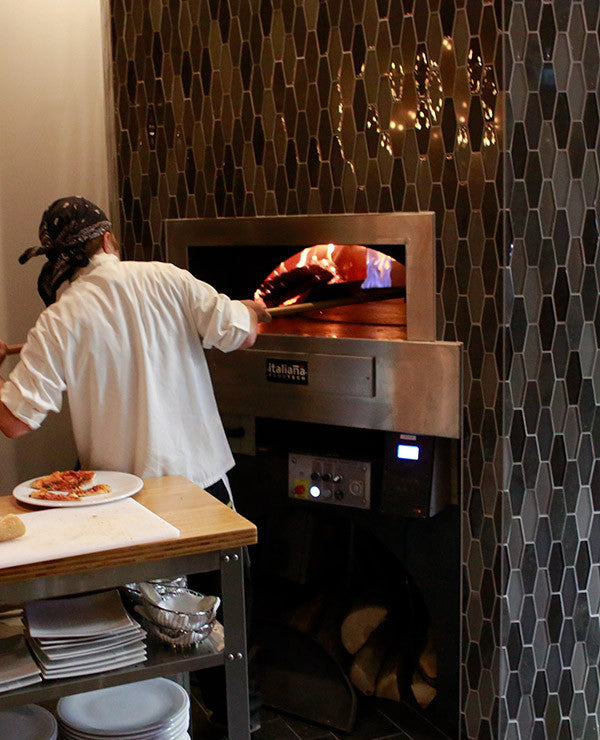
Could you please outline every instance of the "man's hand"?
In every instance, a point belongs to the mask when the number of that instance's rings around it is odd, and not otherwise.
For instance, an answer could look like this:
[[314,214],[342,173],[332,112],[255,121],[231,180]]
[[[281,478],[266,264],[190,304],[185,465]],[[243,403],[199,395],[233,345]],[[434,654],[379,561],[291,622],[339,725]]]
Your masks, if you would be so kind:
[[[32,430],[31,428],[21,420],[16,417],[12,413],[1,400],[0,402],[0,431],[6,436],[10,438],[18,437]],[[0,366],[7,355],[7,344],[0,339]],[[0,391],[6,381],[0,376]]]
[[[11,412],[1,400],[0,403],[0,431],[6,436],[10,438],[19,437],[32,430],[25,422],[15,416]],[[0,389],[4,382],[0,378]]]
[[256,340],[258,331],[258,323],[260,322],[267,323],[271,321],[271,315],[263,305],[255,301],[247,299],[241,300],[241,302],[249,311],[251,327],[246,339],[239,349],[247,349],[253,346]]
[[271,321],[272,317],[268,311],[262,304],[252,300],[246,299],[241,301],[245,306],[254,312],[259,323],[267,323]]

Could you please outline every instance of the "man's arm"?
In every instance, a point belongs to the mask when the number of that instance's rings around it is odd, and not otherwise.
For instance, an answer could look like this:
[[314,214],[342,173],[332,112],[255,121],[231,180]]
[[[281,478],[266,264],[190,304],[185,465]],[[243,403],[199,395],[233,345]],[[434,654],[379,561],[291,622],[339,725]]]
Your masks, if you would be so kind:
[[[26,423],[16,417],[6,406],[1,400],[0,403],[0,431],[6,436],[10,438],[19,437],[32,430]],[[7,346],[4,342],[0,340],[0,366],[3,362],[7,353]],[[5,382],[4,378],[0,377],[0,393]]]
[[252,300],[242,300],[241,303],[243,303],[249,310],[251,322],[251,327],[249,335],[239,349],[244,349],[252,347],[256,341],[258,322],[270,322],[272,317],[265,307],[261,304]]

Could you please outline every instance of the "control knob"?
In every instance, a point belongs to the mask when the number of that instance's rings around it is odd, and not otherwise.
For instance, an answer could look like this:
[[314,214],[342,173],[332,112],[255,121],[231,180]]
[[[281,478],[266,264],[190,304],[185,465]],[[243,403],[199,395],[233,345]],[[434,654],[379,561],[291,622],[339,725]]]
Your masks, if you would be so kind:
[[353,496],[362,497],[363,495],[363,485],[361,481],[357,480],[353,480],[350,484],[349,488],[350,492]]

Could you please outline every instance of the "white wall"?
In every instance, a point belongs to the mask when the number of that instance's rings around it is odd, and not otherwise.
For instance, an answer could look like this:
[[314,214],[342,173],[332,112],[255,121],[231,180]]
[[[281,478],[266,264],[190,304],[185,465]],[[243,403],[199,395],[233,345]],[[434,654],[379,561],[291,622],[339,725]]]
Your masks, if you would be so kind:
[[[0,0],[0,337],[11,344],[21,342],[44,306],[35,289],[43,258],[35,258],[24,266],[18,264],[18,256],[27,247],[38,243],[37,232],[42,212],[54,199],[73,194],[82,195],[109,210],[109,192],[104,79],[102,0]],[[76,456],[67,410],[58,415],[51,414],[41,429],[18,440],[8,440],[0,433],[0,495],[10,493],[16,483],[44,472],[73,466]],[[15,358],[7,358],[0,371],[4,378],[15,364]]]

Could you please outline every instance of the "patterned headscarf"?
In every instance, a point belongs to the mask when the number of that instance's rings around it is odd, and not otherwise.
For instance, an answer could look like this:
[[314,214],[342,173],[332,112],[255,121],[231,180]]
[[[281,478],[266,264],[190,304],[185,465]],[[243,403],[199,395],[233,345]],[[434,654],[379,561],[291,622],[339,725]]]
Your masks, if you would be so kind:
[[69,280],[80,267],[86,266],[90,259],[84,250],[88,241],[111,230],[111,224],[106,215],[99,207],[82,197],[72,196],[54,201],[43,214],[39,229],[40,247],[30,247],[18,259],[22,265],[32,257],[40,255],[46,256],[47,260],[38,278],[38,292],[47,306],[55,302],[57,289],[65,280]]

